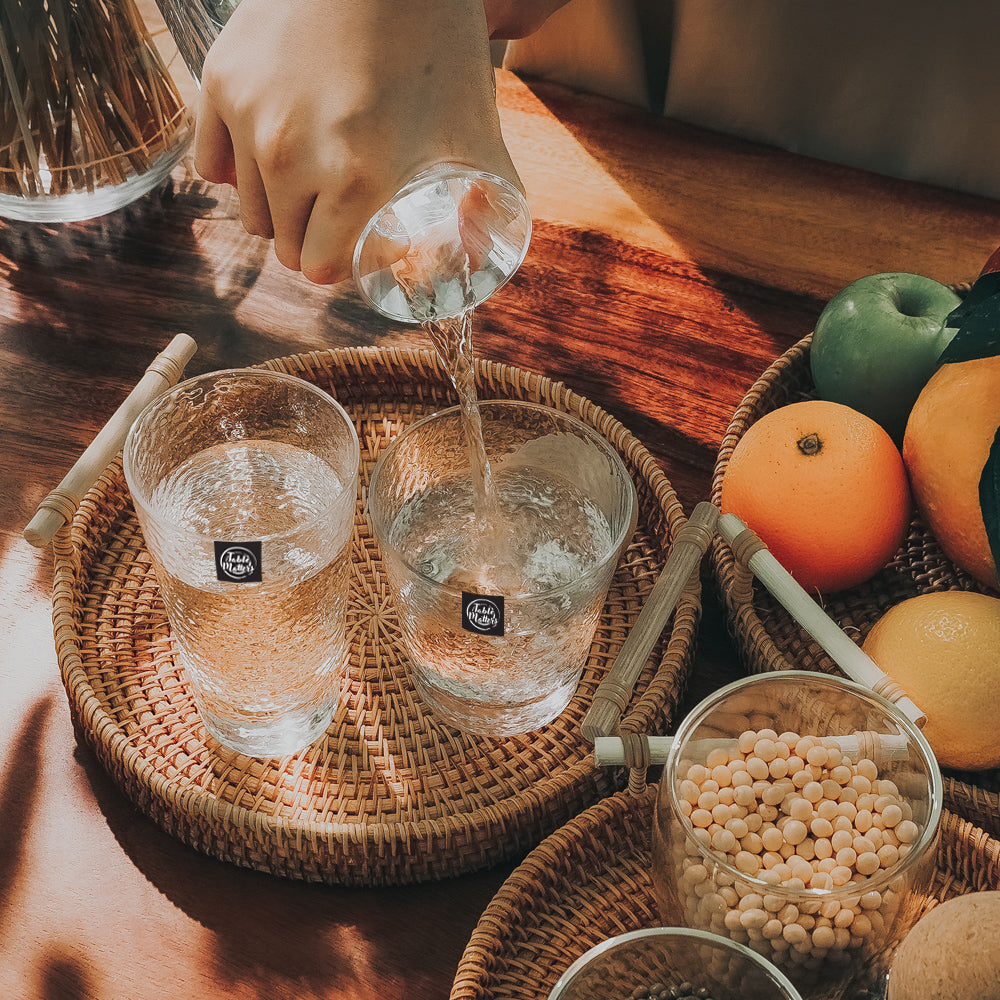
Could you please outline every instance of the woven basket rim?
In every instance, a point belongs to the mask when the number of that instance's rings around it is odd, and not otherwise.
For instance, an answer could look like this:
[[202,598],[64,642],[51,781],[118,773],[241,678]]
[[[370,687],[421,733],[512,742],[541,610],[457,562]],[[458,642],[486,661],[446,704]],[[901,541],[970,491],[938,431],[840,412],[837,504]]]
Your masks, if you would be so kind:
[[[745,666],[752,672],[804,668],[785,654],[763,620],[755,602],[742,600],[737,580],[737,568],[733,550],[721,535],[716,535],[709,549],[710,566],[715,585],[723,604],[729,628]],[[722,481],[728,461],[746,428],[762,414],[762,407],[771,404],[777,395],[798,391],[797,387],[812,386],[808,365],[813,334],[809,333],[776,358],[754,382],[733,414],[718,450],[712,481],[712,501],[718,506],[721,500]],[[1000,793],[978,787],[976,781],[993,781],[990,771],[978,778],[966,771],[960,775],[945,772],[945,806],[1000,836]],[[955,586],[996,595],[963,572],[938,551],[932,557],[934,567],[949,575]],[[812,664],[807,664],[805,669],[823,669],[839,672],[831,660],[810,641],[817,651]],[[914,538],[932,537],[916,515],[908,543],[912,546]],[[826,609],[836,618],[829,605],[836,606],[842,595],[832,595]],[[798,627],[789,621],[789,636]],[[847,594],[863,593],[863,588]],[[964,286],[956,286],[957,291],[962,292]]]
[[[537,816],[541,805],[561,795],[579,795],[583,783],[608,780],[597,775],[592,760],[571,747],[519,794],[470,804],[475,808],[442,815],[412,815],[395,819],[363,815],[354,819],[312,818],[306,824],[291,816],[263,814],[245,803],[224,801],[202,787],[180,787],[149,758],[135,735],[125,731],[107,698],[95,686],[78,632],[81,611],[76,590],[81,551],[95,536],[98,549],[110,532],[97,523],[100,517],[115,519],[131,506],[126,495],[120,496],[119,510],[110,510],[106,498],[123,482],[120,453],[84,499],[71,525],[61,531],[54,544],[57,571],[53,591],[53,624],[61,675],[84,737],[137,805],[150,812],[149,796],[167,814],[153,817],[166,827],[180,823],[182,840],[197,840],[185,827],[225,824],[227,830],[256,830],[265,826],[268,837],[279,842],[305,838],[348,849],[347,867],[372,868],[370,861],[350,855],[351,846],[376,850],[401,839],[409,844],[494,829],[502,836]],[[665,535],[657,543],[664,548],[686,519],[666,475],[640,441],[609,413],[564,385],[511,365],[479,360],[476,367],[481,399],[493,398],[505,386],[575,415],[604,435],[621,454],[633,477],[643,479],[649,511],[662,520]],[[323,383],[326,372],[371,382],[357,393],[377,392],[377,379],[445,377],[435,352],[423,349],[365,347],[332,349],[271,359],[253,367],[287,371]],[[700,609],[700,593],[692,593],[679,601],[676,622],[664,634],[661,657],[648,690],[639,692],[629,708],[640,712],[662,712],[664,697],[680,697],[677,690],[661,691],[663,669],[677,667],[686,681]],[[559,746],[554,736],[542,733],[540,748],[555,758]],[[287,773],[286,766],[308,767],[313,758],[307,752],[277,770],[279,778]],[[394,873],[375,872],[379,881],[408,881]],[[175,800],[182,800],[184,819],[176,817]],[[504,851],[498,837],[485,851]],[[494,750],[502,755],[502,741],[486,741]],[[455,860],[444,856],[442,866],[447,869]],[[333,882],[352,881],[343,872]],[[584,798],[573,811],[590,804]]]

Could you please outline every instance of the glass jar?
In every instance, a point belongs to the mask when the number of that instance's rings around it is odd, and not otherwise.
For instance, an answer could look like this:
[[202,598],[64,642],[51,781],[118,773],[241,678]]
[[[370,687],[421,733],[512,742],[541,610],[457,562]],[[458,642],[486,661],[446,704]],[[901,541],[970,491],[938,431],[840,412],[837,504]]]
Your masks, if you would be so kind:
[[681,724],[662,773],[654,816],[652,853],[654,893],[664,922],[718,933],[747,946],[779,967],[807,1000],[838,1000],[850,989],[872,988],[884,978],[892,952],[919,916],[934,875],[943,790],[939,765],[921,732],[890,703],[853,682],[818,673],[787,671],[757,675],[720,689],[697,706]]
[[0,217],[26,221],[62,222],[91,219],[122,207],[162,183],[185,152],[193,136],[193,119],[134,0],[109,4],[94,0],[5,0],[0,7],[0,60],[4,82],[0,95]]
[[801,1000],[800,995],[784,975],[760,955],[728,938],[702,931],[673,927],[661,927],[638,930],[615,936],[590,949],[567,969],[550,993],[549,1000],[651,1000],[665,996],[673,998],[710,998],[714,1000]]

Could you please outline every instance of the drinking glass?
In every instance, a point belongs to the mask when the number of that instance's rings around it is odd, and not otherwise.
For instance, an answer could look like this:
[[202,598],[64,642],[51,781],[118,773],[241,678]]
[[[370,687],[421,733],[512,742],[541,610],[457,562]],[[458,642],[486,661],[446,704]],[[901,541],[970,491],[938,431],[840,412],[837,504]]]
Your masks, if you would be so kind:
[[471,462],[463,414],[459,406],[424,418],[403,431],[378,459],[369,485],[368,508],[411,663],[414,688],[442,720],[469,733],[495,737],[535,730],[555,718],[568,704],[578,684],[617,562],[635,527],[638,507],[634,485],[618,453],[606,440],[578,419],[536,403],[493,399],[479,404],[487,476]]
[[549,995],[549,1000],[656,1000],[685,997],[718,1000],[801,1000],[800,994],[780,971],[754,951],[725,937],[703,931],[674,927],[657,927],[622,933],[593,947],[567,969]]
[[132,426],[124,447],[124,471],[178,649],[205,728],[222,744],[249,756],[272,757],[300,751],[325,731],[335,711],[348,652],[345,623],[360,446],[353,422],[338,403],[318,387],[290,375],[253,370],[225,370],[183,381],[147,407]]
[[514,185],[495,175],[446,162],[417,175],[372,217],[356,243],[353,259],[354,282],[369,306],[396,321],[425,323],[464,314],[490,297],[509,280],[524,259],[530,241],[531,217],[524,196]]
[[933,753],[918,728],[892,704],[852,681],[814,672],[784,671],[763,674],[732,683],[704,699],[681,723],[660,780],[653,827],[653,883],[662,921],[722,934],[763,955],[782,970],[807,1000],[838,1000],[850,990],[878,989],[893,951],[918,918],[933,880],[942,804],[942,777]]

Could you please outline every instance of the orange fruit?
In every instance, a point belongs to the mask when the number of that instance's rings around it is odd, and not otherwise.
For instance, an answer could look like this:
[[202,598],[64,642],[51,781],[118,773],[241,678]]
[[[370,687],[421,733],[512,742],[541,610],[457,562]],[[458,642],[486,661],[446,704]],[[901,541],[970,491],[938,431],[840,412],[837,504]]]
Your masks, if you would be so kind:
[[875,663],[904,689],[909,697],[928,717],[922,730],[942,766],[964,769],[988,769],[1000,766],[1000,731],[996,725],[1000,708],[1000,599],[971,591],[947,591],[918,595],[893,606],[875,623],[862,646]]
[[908,420],[902,449],[916,505],[946,555],[957,565],[986,585],[998,588],[997,570],[991,553],[979,499],[979,480],[1000,422],[1000,356],[942,365],[930,378],[919,395]]
[[831,592],[858,585],[873,576],[893,558],[908,531],[911,509],[908,481],[899,451],[886,431],[873,420],[843,404],[818,399],[791,403],[765,414],[748,428],[734,449],[722,480],[720,510],[733,513],[751,528],[804,589]]

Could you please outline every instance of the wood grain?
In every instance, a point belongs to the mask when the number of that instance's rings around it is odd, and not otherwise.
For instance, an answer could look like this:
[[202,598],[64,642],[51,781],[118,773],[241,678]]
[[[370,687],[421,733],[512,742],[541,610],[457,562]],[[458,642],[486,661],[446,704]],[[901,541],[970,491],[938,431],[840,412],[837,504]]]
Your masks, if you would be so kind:
[[[320,288],[281,267],[266,243],[243,233],[232,192],[202,183],[188,168],[176,171],[170,185],[110,217],[67,227],[0,222],[0,839],[0,997],[54,999],[372,998],[444,999],[472,928],[510,867],[430,885],[367,891],[318,888],[239,870],[182,847],[136,812],[74,738],[51,639],[49,561],[20,537],[38,502],[63,476],[162,348],[179,332],[191,334],[200,346],[187,372],[250,364],[280,355],[349,344],[430,346],[421,330],[386,323],[365,309],[351,287]],[[913,270],[947,281],[967,280],[1000,240],[1000,205],[822,164],[682,126],[550,85],[530,85],[501,73],[499,95],[505,134],[529,194],[537,229],[527,260],[512,282],[476,316],[479,353],[557,378],[618,416],[657,456],[687,509],[707,496],[715,448],[744,392],[772,358],[808,332],[826,297],[855,276],[874,270]],[[688,704],[739,671],[717,608],[709,598]]]

